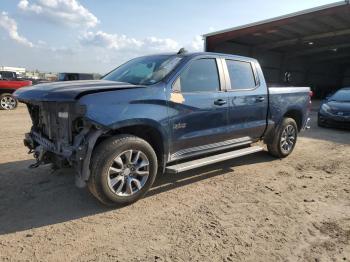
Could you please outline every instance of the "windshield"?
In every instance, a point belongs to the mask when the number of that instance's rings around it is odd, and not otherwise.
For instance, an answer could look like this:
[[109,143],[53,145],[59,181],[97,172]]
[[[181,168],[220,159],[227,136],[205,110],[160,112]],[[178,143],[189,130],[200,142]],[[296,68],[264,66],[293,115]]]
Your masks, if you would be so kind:
[[181,61],[182,57],[177,56],[173,55],[160,55],[156,56],[150,56],[137,58],[130,61],[122,65],[111,72],[102,79],[121,82],[125,82],[137,85],[151,85],[157,83],[163,79],[175,68],[177,64]]
[[333,96],[331,96],[330,100],[344,102],[350,102],[350,89],[342,89],[344,90],[340,90],[336,92]]

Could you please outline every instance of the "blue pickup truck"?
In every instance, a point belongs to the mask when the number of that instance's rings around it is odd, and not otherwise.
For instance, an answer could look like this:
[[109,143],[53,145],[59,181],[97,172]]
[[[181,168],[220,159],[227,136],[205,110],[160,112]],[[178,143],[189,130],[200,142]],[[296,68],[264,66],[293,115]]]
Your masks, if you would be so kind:
[[302,87],[268,87],[259,64],[255,59],[245,57],[212,53],[190,53],[179,51],[178,53],[154,55],[137,58],[122,65],[109,73],[100,80],[63,82],[44,84],[18,90],[15,94],[16,98],[27,105],[33,124],[30,132],[26,134],[24,142],[37,160],[33,167],[43,164],[52,164],[52,168],[73,167],[76,171],[76,184],[81,187],[87,185],[92,194],[103,203],[107,205],[118,205],[129,204],[141,198],[151,187],[157,174],[181,172],[264,150],[261,141],[265,143],[270,154],[278,158],[284,158],[292,152],[296,144],[298,132],[307,127],[311,100],[310,89]]

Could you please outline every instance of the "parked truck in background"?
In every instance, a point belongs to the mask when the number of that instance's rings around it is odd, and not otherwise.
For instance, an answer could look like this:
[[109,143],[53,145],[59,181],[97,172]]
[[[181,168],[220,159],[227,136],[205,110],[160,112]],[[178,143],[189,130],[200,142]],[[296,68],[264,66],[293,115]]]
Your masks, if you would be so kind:
[[92,80],[94,79],[94,75],[93,74],[81,73],[59,73],[58,76],[58,81],[69,81],[86,80]]
[[21,79],[17,78],[17,74],[15,72],[5,71],[0,71],[0,109],[7,110],[12,110],[16,108],[18,104],[17,100],[13,97],[12,93],[16,91],[18,89],[27,86],[32,85],[32,81],[26,80]]
[[76,171],[76,183],[80,186],[87,184],[91,193],[105,205],[130,204],[141,198],[151,187],[157,175],[165,173],[176,173],[264,150],[255,143],[262,141],[266,144],[269,153],[279,159],[290,155],[296,145],[298,132],[307,127],[311,100],[310,88],[304,87],[268,87],[259,64],[255,59],[245,57],[212,53],[189,53],[181,51],[176,54],[153,55],[134,59],[122,65],[105,76],[102,80],[88,81],[60,82],[40,85],[18,90],[14,96],[27,105],[33,125],[24,142],[37,160],[33,167],[50,163],[56,168],[73,167]]

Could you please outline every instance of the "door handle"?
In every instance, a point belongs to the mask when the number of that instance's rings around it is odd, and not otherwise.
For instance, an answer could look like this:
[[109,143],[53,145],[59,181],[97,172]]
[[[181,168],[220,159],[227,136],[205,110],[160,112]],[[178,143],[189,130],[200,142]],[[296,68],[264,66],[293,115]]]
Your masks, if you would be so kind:
[[214,100],[214,104],[220,106],[227,104],[227,101],[222,99],[219,99],[215,101]]
[[266,99],[263,97],[258,97],[257,99],[256,97],[256,102],[262,102]]

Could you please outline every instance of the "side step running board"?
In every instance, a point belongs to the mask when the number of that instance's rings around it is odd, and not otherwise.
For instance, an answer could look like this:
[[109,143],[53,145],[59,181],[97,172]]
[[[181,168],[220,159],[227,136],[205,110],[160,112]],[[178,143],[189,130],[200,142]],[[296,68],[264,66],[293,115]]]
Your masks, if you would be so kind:
[[263,147],[258,146],[255,146],[247,148],[224,153],[207,157],[186,162],[169,166],[166,167],[166,172],[171,174],[175,174],[179,173],[193,169],[220,162],[231,159],[250,154],[258,152],[263,151]]

